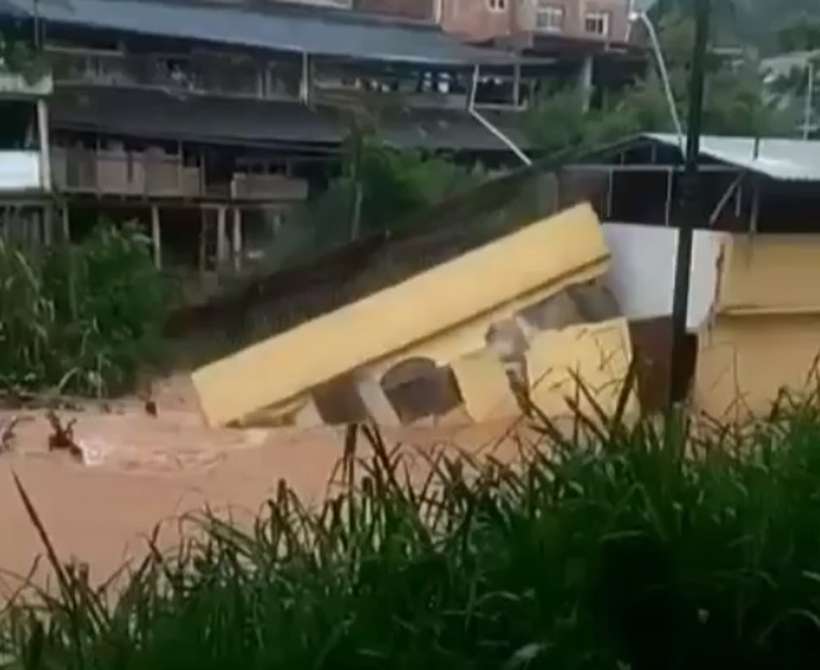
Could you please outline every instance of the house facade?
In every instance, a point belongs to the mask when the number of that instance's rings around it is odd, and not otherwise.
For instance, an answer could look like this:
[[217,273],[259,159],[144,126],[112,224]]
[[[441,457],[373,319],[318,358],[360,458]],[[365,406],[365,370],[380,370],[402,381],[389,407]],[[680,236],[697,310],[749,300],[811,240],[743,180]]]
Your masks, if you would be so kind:
[[[445,153],[457,161],[501,167],[518,163],[509,143],[528,151],[520,117],[543,82],[583,75],[589,87],[594,84],[586,51],[547,56],[528,44],[512,50],[504,36],[525,33],[525,3],[445,0],[336,0],[201,3],[152,0],[8,0],[0,8],[0,25],[39,35],[38,42],[52,65],[53,89],[38,113],[46,120],[43,183],[55,204],[53,216],[59,229],[76,240],[100,218],[140,220],[152,237],[157,266],[198,270],[200,274],[245,271],[278,234],[292,208],[326,186],[339,170],[342,146],[350,131],[351,110],[365,110],[390,146]],[[474,29],[483,15],[494,29],[485,35]]]
[[[56,217],[75,240],[100,218],[140,220],[151,234],[157,266],[209,272],[243,272],[278,233],[289,210],[323,188],[339,170],[341,147],[350,131],[350,109],[364,110],[376,119],[385,142],[397,147],[445,153],[465,162],[515,162],[507,146],[472,117],[467,106],[482,103],[481,96],[471,96],[474,68],[480,65],[514,71],[519,55],[465,45],[441,31],[436,25],[276,3],[263,9],[159,2],[88,0],[39,0],[36,17],[44,36],[42,47],[52,66],[54,89],[48,99],[47,175],[52,181]],[[31,0],[12,0],[19,13],[5,20],[26,33],[35,16]],[[510,133],[516,132],[511,114],[487,110]]]
[[511,38],[532,48],[545,48],[547,44],[573,41],[586,43],[590,46],[607,44],[622,45],[628,43],[630,0],[445,0],[441,12],[442,26],[450,33],[462,36],[469,41],[480,42]]

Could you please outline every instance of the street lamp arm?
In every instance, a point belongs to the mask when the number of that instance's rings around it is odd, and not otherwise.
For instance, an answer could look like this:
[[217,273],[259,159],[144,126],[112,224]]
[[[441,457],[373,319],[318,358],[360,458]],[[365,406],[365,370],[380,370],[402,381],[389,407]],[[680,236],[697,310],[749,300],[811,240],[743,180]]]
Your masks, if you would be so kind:
[[649,35],[658,70],[661,77],[663,87],[675,131],[677,135],[681,154],[685,152],[685,146],[683,129],[673,92],[668,71],[657,32],[649,16],[644,12],[632,12],[629,20],[634,23],[639,21],[644,25]]

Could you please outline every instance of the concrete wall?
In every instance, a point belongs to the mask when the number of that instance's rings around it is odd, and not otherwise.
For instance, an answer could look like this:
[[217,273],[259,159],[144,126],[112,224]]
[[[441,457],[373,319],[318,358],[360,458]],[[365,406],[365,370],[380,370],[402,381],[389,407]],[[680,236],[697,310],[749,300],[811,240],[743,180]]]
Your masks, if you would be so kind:
[[[442,23],[447,32],[464,36],[474,41],[530,34],[536,34],[536,9],[539,0],[507,0],[504,11],[491,10],[489,0],[444,0]],[[548,5],[564,10],[563,31],[543,33],[551,36],[598,41],[625,42],[628,29],[629,0],[549,0]],[[604,37],[585,32],[585,17],[588,12],[607,12],[610,17],[610,33]]]
[[[672,314],[675,267],[678,233],[677,229],[633,224],[610,223],[604,225],[605,236],[612,255],[612,265],[607,281],[625,316],[631,320],[642,320],[668,316]],[[718,257],[723,234],[708,231],[696,231],[694,236],[688,324],[690,330],[697,330],[706,322],[713,307],[718,281]]]
[[483,41],[511,36],[513,32],[514,23],[513,18],[516,12],[515,5],[519,0],[506,0],[506,6],[504,10],[491,10],[489,4],[489,0],[444,0],[442,11],[442,27],[448,32],[461,37],[469,41]]

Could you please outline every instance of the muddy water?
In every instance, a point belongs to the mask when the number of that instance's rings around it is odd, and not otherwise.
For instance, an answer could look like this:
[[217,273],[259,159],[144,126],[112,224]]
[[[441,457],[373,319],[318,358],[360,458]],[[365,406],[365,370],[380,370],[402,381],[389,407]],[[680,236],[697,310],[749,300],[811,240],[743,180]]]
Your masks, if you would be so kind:
[[[167,547],[177,541],[177,517],[204,507],[230,512],[235,518],[248,518],[274,493],[279,479],[285,479],[306,501],[319,501],[326,493],[328,481],[341,454],[343,436],[337,428],[298,432],[285,430],[211,430],[204,426],[188,387],[158,394],[158,417],[149,416],[136,400],[103,407],[91,404],[78,412],[60,412],[62,421],[75,420],[75,440],[85,449],[85,464],[65,453],[48,452],[50,427],[43,411],[15,412],[26,419],[18,425],[11,452],[0,455],[0,568],[8,575],[0,580],[0,596],[14,588],[14,579],[7,574],[26,575],[43,548],[15,490],[11,476],[16,472],[32,500],[60,556],[65,560],[75,558],[88,564],[93,582],[105,580],[127,561],[145,554],[147,536],[158,522],[165,522],[161,540]],[[508,424],[481,427],[467,426],[404,429],[385,433],[386,441],[427,448],[444,443],[471,453],[492,449],[503,458],[509,446],[495,447]],[[36,578],[41,582],[46,578],[47,568],[41,561]],[[0,422],[9,419],[10,413],[2,412]]]

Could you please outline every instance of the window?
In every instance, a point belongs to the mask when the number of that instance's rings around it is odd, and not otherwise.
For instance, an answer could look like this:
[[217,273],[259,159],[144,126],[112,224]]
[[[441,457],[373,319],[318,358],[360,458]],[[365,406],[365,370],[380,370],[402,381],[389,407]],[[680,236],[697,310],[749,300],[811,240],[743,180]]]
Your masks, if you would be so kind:
[[586,12],[584,25],[586,33],[602,36],[608,36],[610,32],[610,14],[606,12],[593,11],[595,12]]
[[564,17],[565,13],[563,8],[550,4],[545,0],[538,0],[536,12],[536,29],[540,31],[549,32],[562,32],[564,25]]
[[507,7],[507,4],[506,0],[488,0],[489,6],[490,11],[505,11]]

